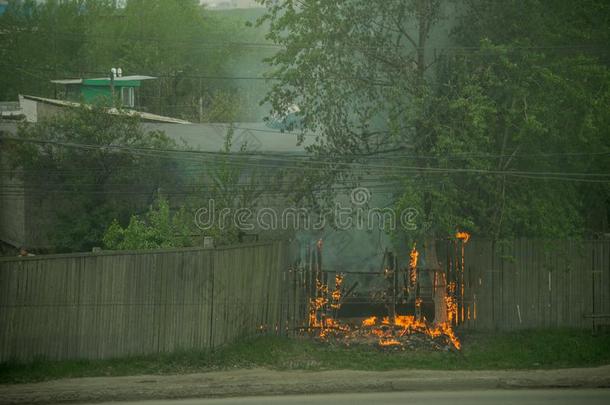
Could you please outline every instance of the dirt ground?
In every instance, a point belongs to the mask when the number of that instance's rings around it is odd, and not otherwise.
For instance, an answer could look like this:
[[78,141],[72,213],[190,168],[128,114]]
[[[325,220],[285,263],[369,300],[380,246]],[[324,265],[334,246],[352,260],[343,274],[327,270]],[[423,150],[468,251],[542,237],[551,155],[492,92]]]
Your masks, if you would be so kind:
[[610,366],[595,368],[523,371],[441,371],[405,370],[382,372],[353,371],[349,370],[313,372],[309,371],[278,371],[263,369],[238,370],[184,375],[163,376],[151,375],[120,377],[102,377],[58,380],[40,383],[8,385],[0,385],[0,404],[39,404],[142,400],[147,399],[208,398],[238,396],[354,392],[372,392],[491,389],[504,388],[610,388]]

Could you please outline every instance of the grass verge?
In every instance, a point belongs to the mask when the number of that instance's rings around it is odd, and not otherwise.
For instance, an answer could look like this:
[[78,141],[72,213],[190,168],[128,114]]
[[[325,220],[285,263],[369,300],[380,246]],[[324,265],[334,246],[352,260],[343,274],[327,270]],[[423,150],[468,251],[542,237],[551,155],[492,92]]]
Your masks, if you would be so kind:
[[470,332],[462,334],[463,351],[459,352],[403,351],[383,351],[370,347],[339,347],[307,340],[275,337],[261,337],[237,343],[213,352],[180,352],[151,356],[143,356],[105,360],[54,361],[38,360],[28,364],[6,363],[0,365],[0,383],[23,383],[65,378],[103,376],[117,376],[151,374],[180,374],[242,368],[262,367],[284,370],[317,370],[348,369],[378,371],[397,369],[486,370],[507,369],[542,369],[576,367],[589,367],[610,364],[610,333],[606,332],[595,336],[586,331],[562,330],[544,330],[491,334]]

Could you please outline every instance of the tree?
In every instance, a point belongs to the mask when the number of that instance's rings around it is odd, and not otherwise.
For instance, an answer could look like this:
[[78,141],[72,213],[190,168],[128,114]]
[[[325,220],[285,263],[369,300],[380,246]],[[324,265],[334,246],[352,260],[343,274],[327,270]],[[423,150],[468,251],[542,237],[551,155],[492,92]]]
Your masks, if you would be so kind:
[[[454,174],[437,175],[435,182],[423,177],[408,179],[401,206],[412,204],[422,208],[422,202],[417,202],[417,189],[429,188],[433,194],[434,223],[448,231],[462,226],[494,239],[514,236],[559,237],[589,234],[607,229],[609,191],[606,173],[609,169],[606,156],[610,146],[606,132],[610,115],[604,106],[610,98],[610,73],[607,67],[607,54],[597,46],[609,38],[604,22],[610,15],[610,9],[605,2],[591,1],[577,10],[567,2],[486,2],[467,2],[463,20],[456,27],[453,37],[457,45],[470,51],[446,53],[437,65],[436,85],[429,99],[424,121],[431,140],[414,139],[415,150],[428,156],[428,163]],[[454,169],[467,169],[471,174],[459,173]]]
[[176,185],[181,180],[175,175],[178,165],[174,160],[161,157],[154,151],[174,148],[174,142],[158,131],[145,132],[136,116],[121,114],[111,115],[102,107],[93,106],[69,110],[62,114],[35,124],[22,124],[19,129],[18,140],[8,142],[8,154],[13,166],[21,168],[25,192],[38,211],[30,214],[44,231],[53,251],[85,251],[101,244],[103,233],[113,219],[127,221],[131,214],[149,205],[158,189]]
[[84,55],[90,66],[121,66],[124,72],[136,74],[147,74],[159,78],[155,84],[141,89],[140,96],[144,103],[157,113],[193,119],[198,105],[198,97],[202,84],[196,76],[218,75],[222,73],[222,67],[227,51],[221,47],[205,45],[202,43],[218,41],[215,33],[219,25],[218,21],[208,16],[196,0],[129,0],[124,9],[118,10],[111,18],[101,19],[87,29],[87,51]]
[[[420,236],[448,235],[460,227],[494,238],[518,235],[549,236],[583,234],[589,205],[608,207],[607,160],[601,153],[608,153],[608,137],[604,135],[609,116],[606,106],[610,81],[604,57],[589,46],[604,44],[609,33],[602,23],[608,19],[608,6],[599,1],[589,1],[587,10],[576,9],[566,2],[514,1],[459,2],[455,11],[446,3],[429,0],[375,2],[365,1],[261,1],[269,10],[263,20],[270,23],[269,39],[284,47],[270,60],[277,82],[266,98],[278,114],[297,104],[303,130],[323,134],[311,151],[316,158],[327,160],[326,169],[309,178],[308,185],[341,181],[399,180],[404,186],[395,193],[396,208],[416,207],[421,212]],[[455,33],[443,43],[431,41],[443,24]],[[568,53],[555,51],[553,47],[579,45]],[[375,169],[373,158],[393,169]],[[355,170],[352,161],[366,164],[364,169]]]
[[[299,123],[304,132],[321,133],[320,141],[310,150],[317,158],[328,159],[327,168],[308,178],[304,178],[300,188],[306,190],[321,183],[328,185],[327,200],[332,199],[331,185],[336,182],[354,183],[380,174],[365,170],[353,171],[349,163],[364,163],[376,156],[383,157],[390,153],[404,150],[414,137],[423,136],[421,121],[424,102],[429,91],[430,58],[427,54],[432,30],[443,18],[441,2],[434,0],[395,1],[374,3],[362,0],[340,1],[286,1],[260,1],[268,7],[268,13],[259,23],[269,22],[270,28],[268,38],[284,48],[268,60],[275,70],[270,74],[278,79],[266,99],[273,107],[273,113],[280,115],[294,105],[299,107]],[[308,197],[311,203],[321,208],[320,203],[318,198]]]
[[428,64],[426,51],[431,30],[441,17],[440,1],[429,0],[394,1],[377,4],[362,0],[346,1],[280,1],[266,0],[260,2],[268,7],[268,13],[259,23],[270,22],[270,32],[267,38],[284,48],[268,60],[274,70],[270,75],[279,79],[266,99],[273,106],[273,113],[282,114],[295,104],[300,107],[300,122],[307,131],[324,133],[324,140],[315,151],[329,153],[349,160],[365,155],[376,154],[398,147],[403,147],[413,129],[411,124],[420,116],[421,105],[417,101],[426,94]]
[[36,94],[46,96],[54,96],[54,88],[49,80],[75,76],[78,72],[91,70],[80,56],[84,53],[85,40],[84,36],[88,26],[112,10],[109,1],[70,0],[66,1],[50,0],[41,3],[34,0],[11,0],[6,11],[0,18],[0,51],[3,74],[0,78],[0,100],[15,100],[19,94]]
[[[237,73],[236,65],[244,68],[244,59],[251,63],[251,54],[259,57],[256,50],[230,45],[234,42],[251,41],[255,29],[245,27],[244,19],[209,11],[194,0],[128,0],[123,7],[118,7],[113,0],[51,0],[40,2],[33,0],[12,0],[5,14],[0,17],[0,65],[5,73],[0,78],[0,100],[15,100],[19,93],[57,98],[57,88],[49,80],[76,77],[90,78],[107,76],[112,67],[121,67],[125,75],[149,75],[158,78],[153,82],[148,82],[139,89],[138,100],[144,107],[155,113],[174,116],[196,121],[213,119],[229,123],[238,111],[240,119],[252,118],[251,101],[235,88],[236,82],[218,78],[248,75],[253,73]],[[229,98],[233,104],[232,112],[219,114]]]
[[103,241],[105,248],[115,250],[154,249],[164,248],[187,247],[193,246],[194,242],[192,235],[192,218],[184,208],[173,214],[170,211],[170,204],[166,198],[158,196],[154,203],[143,216],[132,215],[127,227],[123,228],[117,220],[113,221],[104,234]]
[[[227,131],[223,148],[217,157],[208,161],[204,169],[199,175],[202,181],[200,189],[194,190],[195,200],[200,209],[196,213],[196,221],[200,227],[203,235],[213,237],[216,245],[223,245],[241,242],[244,232],[243,227],[253,225],[255,211],[262,199],[265,190],[273,186],[274,181],[279,182],[282,175],[278,172],[265,175],[256,167],[257,160],[248,155],[248,145],[243,143],[237,151],[233,151],[234,129],[231,125]],[[240,212],[244,213],[244,217],[239,217]],[[253,227],[252,232],[257,229]]]

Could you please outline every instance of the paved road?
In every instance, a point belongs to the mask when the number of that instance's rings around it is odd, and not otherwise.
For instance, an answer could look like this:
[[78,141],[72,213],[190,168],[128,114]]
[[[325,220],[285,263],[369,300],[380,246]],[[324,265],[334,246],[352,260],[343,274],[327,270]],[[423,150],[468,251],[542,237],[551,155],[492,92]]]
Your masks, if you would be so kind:
[[388,405],[475,405],[479,404],[502,405],[543,405],[547,404],[558,405],[570,404],[605,405],[610,404],[610,389],[582,389],[526,390],[517,390],[457,391],[430,392],[398,392],[373,394],[369,393],[357,394],[328,394],[304,396],[249,397],[245,398],[210,399],[168,400],[156,401],[122,402],[112,402],[105,405],[228,405],[232,404],[241,405],[262,405],[271,404],[306,405],[328,404],[333,405],[375,404]]
[[[174,399],[156,404],[180,403],[178,398],[223,398],[250,396],[254,398],[240,400],[242,404],[278,403],[332,403],[353,405],[354,399],[363,403],[404,403],[407,399],[414,403],[430,403],[429,398],[435,397],[435,401],[444,405],[457,405],[458,399],[465,403],[484,403],[508,398],[507,402],[494,402],[498,404],[525,402],[517,397],[528,390],[545,389],[562,387],[565,391],[559,391],[559,398],[571,402],[593,403],[600,394],[602,403],[610,404],[610,395],[603,391],[578,391],[573,393],[568,389],[610,389],[610,365],[595,368],[544,370],[451,371],[437,370],[397,370],[378,372],[349,370],[307,371],[284,371],[261,369],[231,370],[179,375],[139,375],[133,376],[76,378],[24,384],[0,384],[0,405],[26,405],[58,403],[98,403],[115,401],[113,405],[123,402],[162,399]],[[269,399],[255,396],[295,395],[312,393],[347,393],[352,396],[326,395],[321,398],[286,397]],[[479,400],[468,396],[467,392],[475,390],[481,396],[481,390],[495,390],[499,389],[511,390],[515,392],[501,391],[496,394],[490,391],[492,397]],[[234,400],[210,402],[200,400],[182,405],[239,403]],[[531,404],[544,400],[543,391],[531,392]],[[374,394],[368,396],[355,393],[375,393],[407,392],[411,394],[385,394],[379,398]],[[549,391],[548,396],[556,396],[556,391]],[[419,397],[416,392],[430,393]],[[453,391],[462,391],[456,394],[445,394]]]

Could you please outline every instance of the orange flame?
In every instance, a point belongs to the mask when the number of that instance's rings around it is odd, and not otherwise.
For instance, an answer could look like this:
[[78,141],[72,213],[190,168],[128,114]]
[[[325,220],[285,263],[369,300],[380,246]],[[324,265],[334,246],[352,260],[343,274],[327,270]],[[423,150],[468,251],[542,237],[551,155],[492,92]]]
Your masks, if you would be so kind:
[[[470,235],[466,232],[456,232],[456,238],[462,240],[461,253],[461,259],[460,268],[458,268],[458,275],[460,282],[460,290],[459,292],[460,302],[464,303],[463,302],[465,294],[464,274],[465,268],[465,250],[464,245],[469,241]],[[465,319],[465,312],[464,305],[461,305],[461,309],[459,322],[463,322]],[[456,310],[456,319],[458,314]]]
[[457,322],[458,310],[457,301],[455,297],[456,286],[456,282],[450,282],[447,287],[447,294],[444,298],[446,306],[448,320],[451,324]]
[[349,331],[349,326],[341,324],[328,314],[328,308],[338,310],[341,305],[340,301],[342,296],[342,286],[344,278],[342,274],[335,275],[335,288],[330,294],[330,300],[328,297],[329,289],[327,285],[323,283],[318,279],[316,281],[316,298],[309,299],[309,307],[308,320],[309,330],[315,329],[319,329],[318,336],[322,339],[327,338],[330,333],[335,330],[346,332]]
[[373,326],[376,324],[377,320],[378,319],[374,316],[371,317],[366,319],[362,321],[362,326]]
[[332,292],[331,295],[332,299],[331,308],[339,310],[340,306],[340,302],[342,294],[341,288],[343,283],[344,276],[341,274],[337,274],[335,277],[335,288]]
[[[386,316],[380,319],[374,316],[362,320],[360,327],[352,328],[349,324],[345,324],[332,317],[330,309],[336,310],[340,308],[341,304],[344,275],[338,273],[335,277],[335,285],[333,291],[329,293],[329,287],[318,279],[316,283],[316,297],[309,300],[309,326],[308,331],[315,334],[320,340],[326,340],[334,336],[340,336],[347,339],[363,334],[376,337],[379,347],[385,347],[402,346],[401,338],[408,334],[419,333],[424,334],[432,338],[443,337],[459,351],[461,345],[452,328],[452,323],[457,321],[457,307],[455,298],[456,288],[456,282],[449,283],[447,290],[446,302],[449,321],[431,326],[424,317],[411,315],[397,315],[392,318]],[[411,255],[410,266],[416,267],[418,255],[414,245]],[[416,309],[421,309],[422,300],[419,296],[415,301]]]
[[410,259],[409,266],[410,274],[409,272],[410,285],[411,287],[415,286],[415,285],[417,281],[417,266],[419,253],[416,249],[416,244],[414,243],[413,247],[410,253]]
[[383,338],[379,340],[379,345],[383,347],[394,346],[400,346],[402,345],[401,342],[395,339],[390,338],[388,339],[383,339]]
[[458,231],[455,236],[458,239],[462,240],[464,244],[468,242],[470,237],[470,234],[466,232],[460,232]]
[[422,333],[434,338],[445,336],[452,345],[458,350],[461,348],[461,344],[455,334],[449,322],[446,322],[430,327],[425,320],[418,320],[412,315],[396,315],[393,324],[389,317],[385,317],[379,322],[378,318],[374,317],[363,319],[361,327],[369,329],[371,334],[379,337],[378,344],[382,347],[402,345],[399,338],[407,334],[416,333]]

